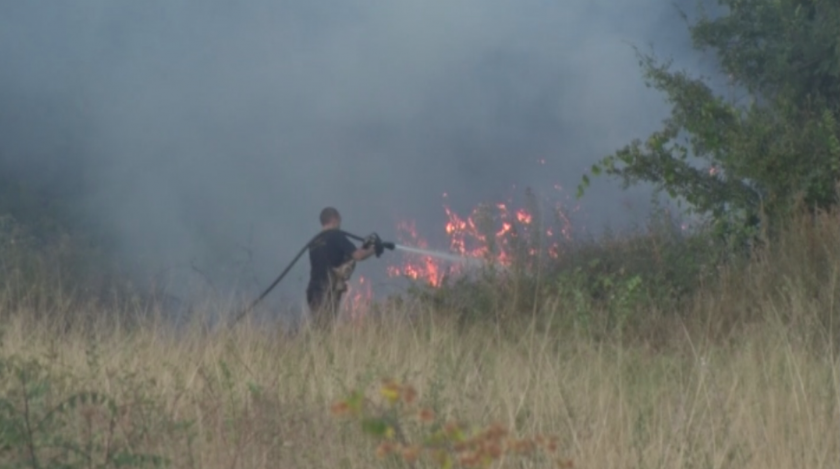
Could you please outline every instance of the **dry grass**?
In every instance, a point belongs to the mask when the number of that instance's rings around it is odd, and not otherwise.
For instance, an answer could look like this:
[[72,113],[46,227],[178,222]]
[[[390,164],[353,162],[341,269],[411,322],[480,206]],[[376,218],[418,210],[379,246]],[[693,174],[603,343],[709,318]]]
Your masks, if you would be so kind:
[[[523,331],[520,343],[497,342],[492,335],[478,332],[458,336],[442,325],[409,326],[399,322],[372,324],[356,330],[339,330],[332,334],[290,338],[244,327],[232,333],[204,335],[195,332],[177,338],[152,329],[131,333],[110,329],[98,330],[93,339],[74,336],[56,337],[18,318],[8,324],[3,352],[51,358],[51,366],[73,372],[79,386],[121,397],[136,391],[136,381],[122,382],[121,377],[133,375],[153,379],[144,391],[172,417],[194,421],[195,440],[190,448],[177,435],[154,442],[154,451],[172,458],[176,467],[371,467],[373,446],[329,418],[329,405],[357,385],[375,384],[381,377],[391,376],[413,382],[424,402],[445,417],[486,424],[496,421],[526,433],[560,435],[562,452],[580,467],[732,467],[747,468],[834,467],[840,455],[837,436],[840,382],[836,357],[817,357],[797,347],[784,331],[770,327],[755,332],[735,346],[702,346],[686,342],[684,350],[654,354],[643,349],[576,341],[562,342],[532,331]],[[91,365],[91,346],[96,343],[95,364]]]
[[[397,310],[388,318],[323,333],[287,334],[242,323],[234,330],[205,331],[197,325],[178,332],[153,323],[128,329],[104,320],[67,331],[67,319],[37,320],[26,311],[4,312],[2,355],[34,357],[71,378],[54,381],[58,395],[84,388],[112,395],[120,402],[137,403],[141,397],[155,403],[143,424],[150,430],[137,439],[145,450],[168,457],[174,467],[221,468],[378,468],[373,443],[329,414],[330,405],[356,387],[374,385],[387,376],[413,384],[421,401],[444,419],[460,419],[480,425],[498,422],[523,433],[559,435],[561,453],[581,468],[834,468],[840,460],[840,372],[831,320],[838,312],[838,271],[837,243],[840,226],[825,222],[790,234],[775,246],[790,254],[769,253],[754,260],[748,277],[727,278],[698,297],[682,320],[667,320],[669,339],[653,349],[646,340],[599,340],[563,335],[524,323],[503,332],[476,325],[462,331],[428,312],[410,325]],[[192,422],[188,430],[166,426],[167,418]],[[562,318],[564,304],[552,301],[552,313]],[[1,391],[7,394],[17,385],[7,379]],[[137,425],[138,414],[123,426]]]

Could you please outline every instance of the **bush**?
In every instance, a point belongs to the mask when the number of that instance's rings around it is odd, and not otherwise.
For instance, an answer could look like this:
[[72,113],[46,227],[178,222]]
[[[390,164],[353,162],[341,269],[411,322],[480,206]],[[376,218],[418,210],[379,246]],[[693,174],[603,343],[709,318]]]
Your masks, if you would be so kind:
[[[435,287],[417,282],[408,291],[409,298],[433,309],[439,314],[453,316],[463,325],[484,321],[500,323],[525,319],[545,321],[545,314],[560,304],[565,317],[553,319],[587,332],[620,332],[636,314],[646,310],[677,311],[704,285],[714,278],[720,266],[734,261],[741,254],[728,248],[707,226],[689,227],[665,209],[657,209],[646,226],[622,233],[607,232],[600,238],[565,240],[546,249],[544,240],[528,235],[550,229],[541,223],[547,217],[532,217],[526,226],[521,222],[509,221],[511,227],[503,238],[482,237],[477,240],[486,242],[477,251],[488,252],[491,262],[465,275],[445,279]],[[507,266],[498,265],[498,244],[510,247],[505,253]],[[596,326],[594,312],[602,313]]]
[[385,379],[379,389],[380,400],[368,399],[363,392],[356,390],[344,399],[334,404],[331,409],[334,415],[351,417],[356,420],[360,431],[374,438],[378,443],[375,454],[380,458],[405,463],[411,467],[417,462],[424,459],[442,468],[463,467],[489,467],[505,458],[521,456],[554,460],[556,467],[567,468],[574,467],[571,461],[557,457],[557,439],[543,436],[528,438],[511,437],[508,429],[499,424],[473,428],[461,422],[442,422],[432,409],[419,406],[417,394],[412,386]]
[[[0,357],[0,439],[0,461],[3,467],[58,468],[164,467],[169,461],[152,451],[157,444],[168,439],[178,439],[186,435],[184,423],[171,420],[152,398],[139,393],[124,402],[119,402],[107,394],[96,390],[74,389],[75,377],[63,372],[52,370],[37,359],[14,356]],[[142,383],[126,382],[128,388],[143,389]]]

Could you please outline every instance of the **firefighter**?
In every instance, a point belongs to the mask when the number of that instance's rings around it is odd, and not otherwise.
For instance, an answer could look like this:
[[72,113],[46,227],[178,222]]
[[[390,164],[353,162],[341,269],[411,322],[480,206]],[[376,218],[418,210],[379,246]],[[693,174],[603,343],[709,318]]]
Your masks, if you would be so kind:
[[367,259],[376,253],[375,239],[371,238],[365,241],[362,247],[358,248],[340,231],[341,216],[335,207],[326,207],[320,212],[321,233],[309,247],[310,277],[306,292],[311,318],[316,326],[321,327],[329,326],[337,317],[343,295],[347,290],[347,282],[355,269],[356,263]]

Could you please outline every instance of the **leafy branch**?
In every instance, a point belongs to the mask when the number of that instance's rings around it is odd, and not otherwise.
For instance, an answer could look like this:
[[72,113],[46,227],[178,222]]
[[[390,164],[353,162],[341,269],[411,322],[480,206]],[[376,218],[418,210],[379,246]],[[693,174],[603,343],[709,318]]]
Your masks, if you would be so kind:
[[376,454],[379,458],[402,462],[413,468],[422,459],[444,469],[459,467],[467,468],[474,467],[488,468],[510,457],[549,457],[559,468],[572,468],[574,462],[557,457],[558,439],[540,436],[529,438],[517,438],[512,436],[506,427],[498,423],[483,427],[472,428],[461,422],[454,421],[442,422],[432,410],[418,405],[417,393],[412,386],[398,383],[393,380],[384,380],[379,388],[379,399],[373,400],[357,389],[331,407],[333,415],[357,420],[359,430],[377,440]]

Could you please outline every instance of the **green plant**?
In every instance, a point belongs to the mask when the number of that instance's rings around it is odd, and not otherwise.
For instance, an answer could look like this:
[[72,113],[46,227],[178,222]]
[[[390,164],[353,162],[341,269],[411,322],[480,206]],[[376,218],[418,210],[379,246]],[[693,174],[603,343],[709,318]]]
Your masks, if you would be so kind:
[[[719,77],[727,79],[730,97],[718,92],[723,88],[708,80],[693,78],[683,71],[670,71],[670,62],[660,63],[651,56],[638,54],[647,84],[664,93],[673,107],[662,128],[643,141],[636,140],[592,166],[591,175],[607,174],[621,179],[625,187],[644,182],[687,204],[689,211],[710,218],[718,235],[740,245],[757,236],[759,230],[774,232],[801,195],[808,209],[828,208],[838,203],[836,185],[840,179],[840,105],[840,59],[835,32],[840,28],[840,3],[826,0],[798,1],[718,0],[727,11],[714,17],[704,16],[689,28],[696,49],[713,51],[719,66]],[[585,174],[577,194],[581,197],[590,180]]]
[[0,467],[72,468],[161,467],[167,464],[167,459],[142,449],[151,437],[161,427],[150,427],[149,408],[139,400],[123,405],[104,393],[86,390],[67,393],[60,390],[72,386],[72,376],[52,371],[37,360],[13,356],[0,359],[0,382],[4,383],[0,398]]
[[490,467],[510,457],[548,457],[560,468],[572,468],[574,463],[557,457],[557,439],[540,436],[529,438],[513,438],[507,428],[500,424],[472,428],[461,422],[441,422],[433,410],[418,405],[417,394],[412,386],[385,379],[379,389],[380,399],[374,401],[358,390],[333,405],[331,410],[334,415],[355,418],[361,431],[377,440],[376,453],[378,457],[404,463],[411,467],[423,460],[443,468],[464,467]]

